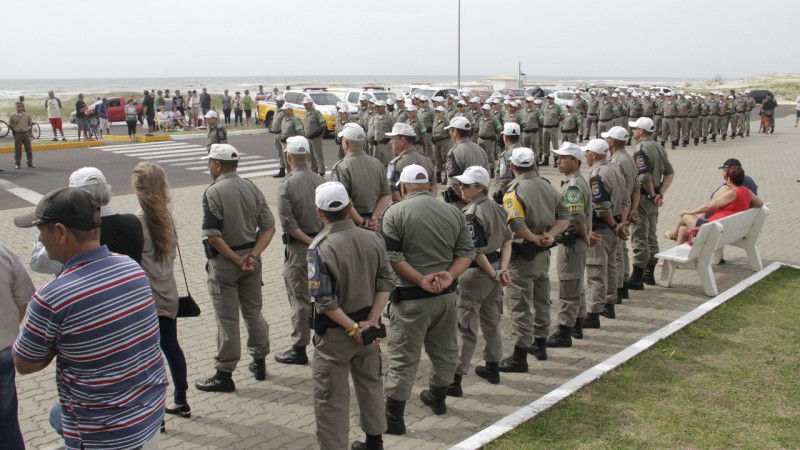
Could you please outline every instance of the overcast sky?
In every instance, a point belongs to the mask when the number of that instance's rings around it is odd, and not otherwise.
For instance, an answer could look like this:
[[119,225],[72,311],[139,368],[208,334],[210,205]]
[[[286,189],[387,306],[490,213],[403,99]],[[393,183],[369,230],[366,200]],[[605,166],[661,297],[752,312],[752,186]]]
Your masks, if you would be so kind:
[[[0,0],[5,42],[0,78],[57,78],[327,75],[456,75],[458,0],[352,0],[257,1],[253,0],[142,0],[18,1]],[[527,76],[713,77],[718,74],[726,78],[775,72],[800,72],[799,44],[800,0],[674,0],[670,1],[628,0],[461,0],[462,75],[516,75],[518,58]]]

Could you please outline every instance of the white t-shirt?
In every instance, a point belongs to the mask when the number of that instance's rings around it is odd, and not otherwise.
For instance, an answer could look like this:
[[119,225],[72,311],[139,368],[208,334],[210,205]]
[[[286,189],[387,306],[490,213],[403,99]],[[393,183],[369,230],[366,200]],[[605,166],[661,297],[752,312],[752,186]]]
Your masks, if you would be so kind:
[[[59,105],[59,100],[55,98],[52,99],[48,98],[46,100],[46,106],[48,118],[61,118],[61,108]],[[798,99],[800,102],[800,97]]]
[[797,99],[796,109],[799,111],[800,111],[800,96],[798,96]]

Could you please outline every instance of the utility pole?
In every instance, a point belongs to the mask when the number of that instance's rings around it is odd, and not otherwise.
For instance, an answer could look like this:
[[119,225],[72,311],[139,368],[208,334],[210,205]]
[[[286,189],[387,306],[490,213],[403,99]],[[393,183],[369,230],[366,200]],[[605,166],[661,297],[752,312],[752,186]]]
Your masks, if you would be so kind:
[[461,88],[461,19],[460,21],[461,13],[461,0],[458,0],[458,66],[457,70],[458,76],[457,86],[460,91]]

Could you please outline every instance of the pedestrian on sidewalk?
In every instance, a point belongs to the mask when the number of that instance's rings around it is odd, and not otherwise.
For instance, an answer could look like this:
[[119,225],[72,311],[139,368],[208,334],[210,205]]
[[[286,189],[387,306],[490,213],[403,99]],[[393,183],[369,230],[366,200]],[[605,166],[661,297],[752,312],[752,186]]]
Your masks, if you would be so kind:
[[203,115],[205,115],[211,108],[211,97],[208,93],[206,87],[202,88],[202,92],[199,97],[199,100]]
[[249,95],[249,90],[245,90],[244,93],[245,94],[242,100],[242,105],[244,110],[245,118],[245,125],[250,127],[251,123],[251,117],[253,102],[253,98]]
[[103,98],[100,104],[97,105],[96,111],[98,115],[99,122],[98,126],[99,136],[102,140],[104,129],[106,132],[106,134],[110,134],[110,130],[108,120],[108,102],[107,98]]
[[84,139],[88,141],[88,126],[86,116],[86,104],[84,100],[84,95],[80,93],[76,102],[75,107],[75,115],[78,132],[78,141],[82,140],[81,139],[81,134],[83,131]]
[[49,121],[53,131],[53,137],[52,141],[58,141],[57,132],[58,130],[61,134],[62,141],[66,141],[63,130],[61,111],[62,106],[60,99],[56,98],[53,90],[48,92],[48,97],[45,102],[45,108],[47,112]]
[[236,91],[232,102],[234,114],[234,126],[239,126],[243,125],[243,101],[241,97],[241,93],[238,91]]
[[145,136],[150,137],[154,130],[156,122],[155,121],[154,93],[145,90],[144,94],[142,112],[146,119],[147,123],[147,132]]
[[32,154],[31,141],[32,119],[24,109],[24,102],[16,102],[16,112],[10,117],[9,126],[13,134],[15,142],[15,168],[20,170],[21,164],[21,155],[22,147],[24,146],[27,159],[27,166],[34,169]]
[[225,89],[224,93],[221,97],[221,105],[224,117],[224,122],[226,126],[230,125],[230,121],[231,107],[232,98],[229,94],[229,90]]
[[129,142],[136,142],[136,131],[138,115],[137,113],[137,109],[134,103],[134,98],[130,97],[127,101],[125,108],[125,118],[128,130]]

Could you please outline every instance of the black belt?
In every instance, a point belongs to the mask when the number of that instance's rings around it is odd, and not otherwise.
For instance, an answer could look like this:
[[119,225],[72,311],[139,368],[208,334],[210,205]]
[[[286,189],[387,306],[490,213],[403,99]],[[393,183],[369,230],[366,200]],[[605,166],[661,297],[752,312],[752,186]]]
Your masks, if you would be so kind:
[[642,116],[629,116],[630,119],[637,119]]
[[[317,314],[315,308],[312,303],[312,315],[308,316],[310,328],[314,330],[316,335],[323,336],[326,334],[327,329],[334,328],[344,328],[325,314]],[[356,323],[366,320],[371,310],[371,307],[366,307],[351,313],[346,313],[347,316]]]
[[651,118],[652,120],[653,116],[654,115],[644,115],[644,117]]
[[478,135],[479,139],[488,140],[496,141],[495,140],[495,136],[492,136],[486,137]]
[[559,126],[560,125],[556,124],[554,125],[543,125],[543,128],[548,128],[546,129],[555,128]]
[[529,133],[538,133],[539,129],[540,128],[535,128],[531,129],[527,129],[523,130],[524,132]]
[[687,118],[687,116],[677,116],[677,118]]
[[663,118],[667,118],[668,119],[677,117],[675,116],[663,116]]
[[599,122],[604,122],[602,123],[608,122],[613,120],[613,118],[611,119],[600,119]]
[[[607,223],[600,217],[594,216],[592,218],[592,222],[594,227],[608,227]],[[621,215],[615,215],[617,216],[613,216],[616,222],[618,223],[622,222],[622,218]]]
[[[499,250],[494,252],[485,254],[490,264],[492,264],[500,260],[500,254]],[[474,261],[470,264],[469,268],[475,268],[479,267],[479,266],[477,262],[473,260]]]
[[420,287],[410,287],[404,288],[398,287],[391,294],[390,299],[392,302],[396,302],[414,300],[420,300],[437,296],[448,294],[456,291],[457,287],[457,280],[454,280],[452,284],[441,292],[437,293],[432,293],[425,290]]
[[[283,244],[287,245],[294,241],[298,242],[302,242],[290,235],[289,233],[283,233],[281,237],[282,237],[282,240]],[[313,238],[317,236],[317,233],[306,233],[309,237]]]
[[563,133],[572,133],[577,132],[577,129],[570,129],[566,130],[562,130]]
[[437,143],[447,139],[449,139],[449,135],[448,137],[436,138],[434,138],[432,139],[433,143]]
[[518,257],[522,257],[525,261],[530,261],[534,260],[537,255],[544,252],[549,252],[549,247],[541,247],[531,242],[526,242],[522,244],[512,243],[511,259],[515,259]]
[[688,118],[697,118],[700,116],[688,116]]
[[[649,194],[644,187],[641,187],[640,189],[640,193],[645,196],[648,196]],[[656,194],[657,196],[660,192],[660,186],[656,187],[654,187],[654,191]]]
[[[208,239],[204,239],[202,242],[207,259],[213,259],[217,255],[221,253],[209,243]],[[234,252],[242,250],[248,250],[254,247],[256,243],[254,241],[249,243],[243,244],[236,246],[230,246],[229,248]]]
[[589,116],[597,116],[597,113],[588,113]]

